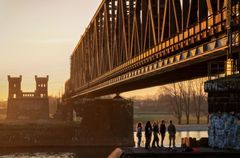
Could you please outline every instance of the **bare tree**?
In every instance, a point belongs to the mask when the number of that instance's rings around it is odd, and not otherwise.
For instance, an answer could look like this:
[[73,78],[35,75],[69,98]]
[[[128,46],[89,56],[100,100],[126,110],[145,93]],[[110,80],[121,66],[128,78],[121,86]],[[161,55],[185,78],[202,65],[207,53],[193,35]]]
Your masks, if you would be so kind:
[[178,124],[181,124],[182,122],[182,106],[183,102],[182,97],[181,84],[178,83],[178,84],[175,83],[169,86],[165,86],[164,89],[165,96],[167,96],[170,104],[171,105],[171,109],[174,115],[178,120]]
[[198,79],[193,82],[194,83],[193,86],[193,95],[192,93],[193,102],[194,112],[197,119],[197,124],[201,123],[200,122],[201,112],[201,107],[204,103],[206,100],[206,93],[204,91],[204,85],[205,79],[203,78],[199,79]]
[[191,100],[192,90],[191,85],[192,87],[192,81],[184,81],[186,82],[182,82],[178,84],[182,87],[179,87],[180,89],[181,94],[180,92],[181,96],[182,94],[183,106],[183,112],[185,113],[186,119],[187,122],[185,123],[189,124],[190,112]]

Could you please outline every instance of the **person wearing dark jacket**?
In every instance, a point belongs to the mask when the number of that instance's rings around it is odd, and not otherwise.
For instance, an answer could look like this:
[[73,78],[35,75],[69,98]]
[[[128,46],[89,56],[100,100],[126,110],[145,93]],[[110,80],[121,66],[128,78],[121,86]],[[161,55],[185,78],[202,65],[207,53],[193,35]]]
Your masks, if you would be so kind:
[[152,127],[150,121],[147,121],[145,128],[145,137],[146,141],[145,143],[145,147],[147,150],[150,146],[151,139],[152,133]]
[[159,136],[158,138],[159,128],[158,123],[154,122],[153,127],[153,133],[154,139],[153,137],[152,147],[155,148],[156,147],[155,144],[157,144],[157,147],[161,147],[159,145]]
[[162,122],[160,126],[161,142],[161,147],[165,147],[163,145],[164,137],[165,139],[166,129],[165,122],[163,119]]
[[142,135],[142,124],[139,122],[137,126],[137,130],[136,128],[137,132],[137,139],[138,137],[137,147],[140,147]]
[[171,141],[173,141],[173,146],[175,149],[175,139],[176,129],[172,122],[172,120],[170,120],[170,125],[168,126],[169,140],[169,149],[171,146]]

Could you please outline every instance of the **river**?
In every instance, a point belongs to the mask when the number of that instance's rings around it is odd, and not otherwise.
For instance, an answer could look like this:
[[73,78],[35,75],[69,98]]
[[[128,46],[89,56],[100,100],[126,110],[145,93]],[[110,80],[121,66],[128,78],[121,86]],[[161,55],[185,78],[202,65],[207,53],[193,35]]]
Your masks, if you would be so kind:
[[[17,149],[11,150],[1,149],[0,154],[0,158],[105,158],[116,148],[114,147],[84,147],[82,148],[39,148],[31,149],[33,148],[23,149]],[[208,137],[208,132],[206,131],[178,131],[176,135],[176,145],[178,148],[181,144],[181,138],[188,137],[193,137],[197,139],[199,139],[203,137]],[[164,146],[167,147],[169,142],[168,139],[168,135],[166,135],[164,143]],[[136,143],[137,137],[136,139],[136,134],[134,131],[134,139]],[[141,144],[142,148],[144,145],[144,136]]]

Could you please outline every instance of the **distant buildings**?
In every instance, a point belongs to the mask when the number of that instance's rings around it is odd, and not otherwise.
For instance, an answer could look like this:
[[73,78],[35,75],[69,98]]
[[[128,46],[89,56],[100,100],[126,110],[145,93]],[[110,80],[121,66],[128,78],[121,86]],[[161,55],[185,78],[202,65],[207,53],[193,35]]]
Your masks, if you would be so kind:
[[21,87],[22,76],[18,77],[14,77],[8,76],[9,85],[8,102],[7,115],[7,119],[21,120],[26,119],[48,119],[49,117],[49,110],[48,89],[48,81],[49,77],[39,77],[35,76],[36,85],[36,89],[35,92],[22,92]]

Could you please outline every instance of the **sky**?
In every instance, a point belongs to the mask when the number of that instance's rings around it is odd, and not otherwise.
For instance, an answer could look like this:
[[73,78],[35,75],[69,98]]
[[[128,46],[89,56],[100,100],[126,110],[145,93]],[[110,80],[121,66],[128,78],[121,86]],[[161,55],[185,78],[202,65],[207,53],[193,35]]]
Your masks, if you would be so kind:
[[[7,75],[16,76],[22,75],[22,90],[26,92],[31,92],[35,90],[35,75],[42,76],[49,75],[49,95],[53,96],[57,96],[63,91],[65,81],[69,78],[70,62],[70,56],[78,42],[85,29],[88,25],[102,0],[24,0],[0,0],[0,100],[7,100],[8,84]],[[135,92],[124,93],[125,96],[133,96],[143,91],[133,91]],[[145,90],[145,92],[152,92],[157,90],[159,88],[156,87]]]

